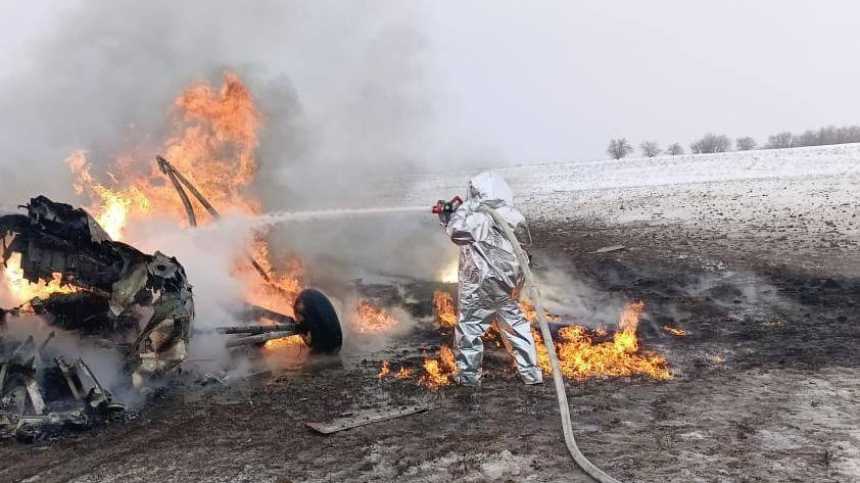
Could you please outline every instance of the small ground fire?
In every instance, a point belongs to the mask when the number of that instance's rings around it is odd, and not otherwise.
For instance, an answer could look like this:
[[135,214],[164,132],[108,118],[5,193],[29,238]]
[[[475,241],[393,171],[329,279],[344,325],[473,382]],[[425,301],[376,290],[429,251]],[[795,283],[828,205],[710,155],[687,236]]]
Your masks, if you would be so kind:
[[[555,344],[560,363],[562,374],[567,378],[610,377],[627,377],[640,375],[656,379],[668,379],[672,377],[665,358],[640,348],[636,333],[639,319],[644,308],[644,302],[637,302],[626,305],[611,340],[607,340],[608,330],[592,330],[583,326],[565,325],[558,330]],[[435,317],[441,327],[451,327],[456,324],[456,313],[449,293],[438,291],[434,295],[434,305]],[[536,339],[539,363],[546,374],[551,372],[549,357],[538,330],[533,329],[533,335]],[[537,321],[537,314],[533,304],[526,300],[521,300],[520,306],[528,320],[534,325]],[[547,319],[557,324],[562,323],[562,317],[547,313]]]
[[667,332],[677,337],[683,337],[687,335],[688,333],[687,331],[682,329],[668,326],[663,326],[663,329]]
[[433,298],[434,313],[438,324],[443,327],[454,327],[457,322],[457,314],[453,299],[450,293],[443,291],[435,291]]
[[453,352],[450,347],[446,345],[442,345],[438,351],[436,357],[429,357],[426,353],[424,356],[424,361],[421,365],[425,373],[420,377],[418,382],[431,390],[437,390],[452,383],[452,377],[457,375],[457,369]]
[[376,305],[366,300],[360,300],[356,308],[354,316],[351,319],[351,326],[353,331],[363,334],[378,333],[388,332],[397,328],[400,323],[398,319],[392,316],[387,308]]

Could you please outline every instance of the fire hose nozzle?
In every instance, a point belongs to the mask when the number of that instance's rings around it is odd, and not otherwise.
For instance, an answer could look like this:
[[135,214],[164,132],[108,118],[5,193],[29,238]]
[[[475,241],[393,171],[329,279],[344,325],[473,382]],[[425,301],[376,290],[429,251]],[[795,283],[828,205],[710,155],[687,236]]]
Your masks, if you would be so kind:
[[439,200],[431,209],[432,213],[437,215],[444,214],[450,214],[456,211],[463,202],[463,200],[459,196],[455,196],[449,201]]

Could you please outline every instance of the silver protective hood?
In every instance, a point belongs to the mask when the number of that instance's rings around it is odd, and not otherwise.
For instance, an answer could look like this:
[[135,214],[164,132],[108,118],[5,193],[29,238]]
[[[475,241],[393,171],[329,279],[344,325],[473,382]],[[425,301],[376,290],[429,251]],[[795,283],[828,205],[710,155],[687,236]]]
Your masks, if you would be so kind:
[[471,179],[466,200],[450,218],[446,229],[453,242],[460,246],[458,323],[455,332],[456,357],[461,383],[472,384],[479,382],[483,347],[482,337],[496,321],[506,347],[516,362],[521,379],[528,384],[542,382],[542,375],[537,363],[535,346],[530,327],[517,302],[523,281],[523,272],[519,264],[513,247],[489,215],[480,211],[481,204],[493,207],[514,229],[525,223],[525,217],[513,207],[512,191],[504,178],[494,172],[484,172]]
[[517,210],[513,206],[513,194],[510,187],[503,177],[493,172],[484,172],[477,175],[470,180],[469,189],[467,197],[468,200],[474,200],[481,204],[485,204],[494,209],[506,219],[513,229],[525,222],[525,217]]

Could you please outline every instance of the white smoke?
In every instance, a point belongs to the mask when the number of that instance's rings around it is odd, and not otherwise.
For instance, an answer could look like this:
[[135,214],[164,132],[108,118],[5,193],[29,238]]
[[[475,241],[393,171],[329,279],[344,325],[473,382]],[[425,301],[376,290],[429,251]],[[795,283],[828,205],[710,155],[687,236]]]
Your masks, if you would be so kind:
[[[435,121],[433,107],[436,93],[425,79],[424,5],[407,2],[394,3],[372,0],[345,3],[338,1],[261,0],[248,4],[225,0],[151,1],[95,0],[64,5],[42,38],[28,47],[27,62],[0,80],[0,126],[0,178],[4,183],[0,204],[15,206],[38,194],[77,205],[84,201],[72,194],[72,178],[62,160],[76,150],[86,150],[96,176],[109,183],[104,174],[117,156],[130,153],[142,163],[150,163],[169,133],[172,102],[188,85],[204,79],[217,84],[224,69],[235,71],[249,86],[264,117],[258,153],[261,171],[250,193],[261,199],[266,210],[299,210],[355,206],[366,189],[370,198],[409,192],[409,183],[376,183],[390,174],[411,172],[430,163],[437,169],[463,161],[451,155],[448,139]],[[431,218],[399,216],[369,220],[333,221],[299,229],[280,228],[272,236],[290,251],[312,257],[340,258],[345,265],[373,267],[414,276],[430,276],[447,257],[444,240]]]
[[[236,361],[224,347],[226,337],[216,332],[218,327],[241,325],[248,322],[236,318],[244,300],[241,281],[235,277],[236,264],[245,262],[242,256],[250,245],[254,237],[252,226],[242,215],[230,215],[221,223],[215,223],[199,228],[177,229],[173,219],[159,218],[137,223],[129,227],[129,236],[136,241],[136,246],[145,252],[166,251],[165,247],[169,247],[169,255],[177,258],[184,267],[193,291],[195,307],[194,334],[189,345],[188,359],[193,366],[211,374],[234,370]],[[247,367],[240,367],[240,372]]]
[[[117,157],[129,153],[142,162],[150,162],[170,134],[173,101],[185,88],[202,80],[218,85],[224,70],[236,72],[249,87],[265,120],[258,151],[260,173],[250,194],[261,199],[265,210],[297,210],[339,207],[359,197],[365,186],[391,194],[409,192],[409,184],[377,185],[376,180],[390,173],[411,171],[432,161],[437,168],[459,160],[437,154],[451,151],[433,118],[434,89],[425,82],[422,6],[373,0],[346,3],[335,0],[262,0],[244,4],[226,0],[153,1],[93,0],[66,3],[38,41],[26,47],[28,63],[9,70],[0,80],[0,181],[0,206],[12,208],[39,194],[78,206],[87,202],[74,194],[72,176],[64,162],[71,152],[85,149],[94,175],[108,185],[107,171]],[[341,279],[362,271],[432,277],[450,256],[452,248],[430,215],[404,213],[348,220],[315,219],[300,226],[283,224],[272,231],[273,255],[298,254],[306,258],[312,279],[316,260],[332,260]],[[189,358],[214,371],[227,365],[222,338],[211,331],[217,326],[236,324],[231,311],[241,300],[240,284],[231,274],[237,257],[252,238],[246,219],[184,232],[174,222],[157,219],[127,226],[126,237],[145,253],[159,250],[180,260],[195,291],[197,336],[191,342]]]
[[166,128],[164,120],[174,98],[189,84],[202,79],[215,80],[225,68],[233,70],[249,83],[267,120],[259,152],[264,171],[274,176],[265,177],[261,194],[276,209],[279,203],[318,203],[322,186],[346,186],[376,170],[405,170],[431,157],[433,142],[427,142],[426,134],[435,132],[432,119],[432,90],[424,83],[422,22],[416,7],[373,0],[346,3],[330,0],[311,2],[264,0],[245,5],[227,0],[157,1],[147,2],[97,0],[65,5],[43,38],[28,48],[29,62],[0,80],[0,107],[6,115],[0,120],[0,145],[4,160],[0,165],[0,177],[11,189],[3,197],[25,198],[36,187],[51,197],[71,199],[70,177],[60,163],[74,150],[85,149],[102,166],[116,155],[135,150],[157,149]]
[[537,261],[538,265],[532,269],[542,297],[545,310],[553,314],[561,316],[563,321],[594,328],[614,328],[627,302],[621,297],[594,287],[585,280],[570,263],[538,255]]

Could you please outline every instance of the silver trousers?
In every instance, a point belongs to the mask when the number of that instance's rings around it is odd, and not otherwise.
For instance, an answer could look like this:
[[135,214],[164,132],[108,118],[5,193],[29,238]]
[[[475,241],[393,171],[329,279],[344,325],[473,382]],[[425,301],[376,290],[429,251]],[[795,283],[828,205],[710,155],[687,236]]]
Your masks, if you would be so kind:
[[519,376],[525,384],[539,384],[543,381],[541,369],[538,365],[535,344],[530,325],[516,301],[506,294],[495,294],[479,289],[473,293],[461,294],[458,322],[455,331],[456,362],[458,370],[458,382],[463,385],[477,385],[481,378],[481,368],[484,348],[482,339],[495,321],[501,334],[501,338],[508,352],[515,361]]

